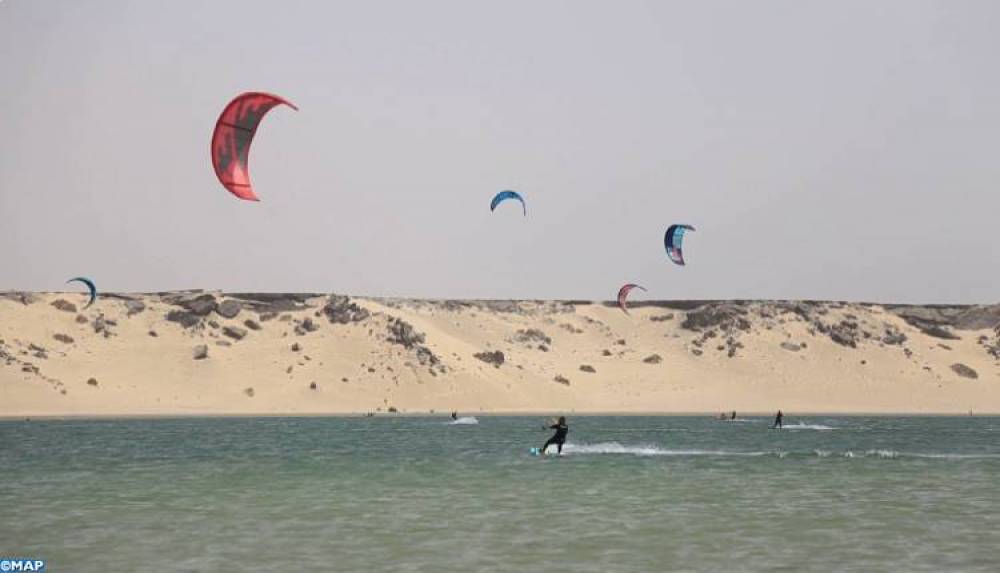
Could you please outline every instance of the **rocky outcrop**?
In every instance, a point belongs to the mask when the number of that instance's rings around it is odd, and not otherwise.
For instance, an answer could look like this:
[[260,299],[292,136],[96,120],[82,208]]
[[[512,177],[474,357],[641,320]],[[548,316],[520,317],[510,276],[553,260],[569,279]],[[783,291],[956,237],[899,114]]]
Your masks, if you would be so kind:
[[176,304],[181,307],[197,316],[202,317],[206,316],[217,309],[217,302],[213,294],[206,293],[178,300]]
[[751,326],[746,317],[746,309],[736,303],[721,303],[712,303],[700,308],[688,312],[680,326],[686,330],[701,331],[714,328],[726,332],[736,329],[743,331],[749,331]]
[[164,316],[167,321],[178,323],[185,328],[191,328],[201,324],[201,318],[192,312],[184,310],[175,310],[170,311]]
[[331,294],[326,303],[322,309],[322,313],[326,316],[331,323],[338,324],[346,324],[360,322],[367,319],[370,315],[369,311],[350,301],[350,297],[333,294]]
[[242,306],[240,302],[235,300],[227,299],[216,305],[216,313],[225,318],[232,319],[239,315],[242,309]]

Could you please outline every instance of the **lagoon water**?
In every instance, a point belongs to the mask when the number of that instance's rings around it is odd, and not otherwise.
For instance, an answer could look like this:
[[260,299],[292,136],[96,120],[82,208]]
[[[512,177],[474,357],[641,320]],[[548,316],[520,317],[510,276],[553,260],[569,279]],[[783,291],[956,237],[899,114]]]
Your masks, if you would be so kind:
[[546,439],[542,417],[478,417],[478,423],[451,424],[445,417],[305,418],[210,418],[135,420],[0,421],[0,556],[41,557],[52,572],[211,571],[598,571],[737,570],[806,571],[857,570],[996,571],[1000,562],[1000,418],[786,417],[786,430],[768,430],[769,419],[724,422],[698,417],[570,417],[570,440],[563,457],[531,457],[527,451]]

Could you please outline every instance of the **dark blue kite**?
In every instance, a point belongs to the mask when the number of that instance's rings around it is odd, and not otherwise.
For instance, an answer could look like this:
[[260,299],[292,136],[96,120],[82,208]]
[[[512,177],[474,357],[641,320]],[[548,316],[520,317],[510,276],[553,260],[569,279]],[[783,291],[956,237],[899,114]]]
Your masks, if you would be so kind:
[[694,227],[687,225],[675,225],[670,226],[665,233],[664,242],[668,257],[675,263],[679,265],[685,265],[682,249],[683,237],[686,231],[695,231]]
[[67,284],[73,282],[80,282],[84,284],[88,287],[90,297],[87,305],[83,308],[87,308],[92,305],[95,301],[97,297],[97,290],[95,285],[93,281],[87,278],[83,277],[76,277],[67,281]]
[[498,205],[502,202],[509,199],[515,199],[521,202],[524,214],[526,217],[526,205],[521,195],[514,191],[508,190],[504,190],[495,195],[490,204],[491,212],[495,210]]

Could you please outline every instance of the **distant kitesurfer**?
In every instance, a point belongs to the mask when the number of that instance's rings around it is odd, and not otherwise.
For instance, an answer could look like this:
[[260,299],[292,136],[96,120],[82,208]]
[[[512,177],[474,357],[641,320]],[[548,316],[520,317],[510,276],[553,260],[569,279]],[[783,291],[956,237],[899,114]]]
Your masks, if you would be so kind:
[[458,418],[457,411],[453,411],[451,414],[451,419],[453,420],[457,420]]
[[540,452],[543,456],[545,454],[548,447],[553,444],[556,444],[558,453],[561,454],[563,446],[566,440],[566,436],[568,432],[568,426],[564,416],[560,416],[555,424],[549,425],[547,428],[555,430],[555,434],[546,441]]
[[776,415],[772,428],[777,429],[781,429],[782,427],[783,414],[781,410],[779,410]]
[[736,420],[736,411],[732,411],[731,415],[730,420]]

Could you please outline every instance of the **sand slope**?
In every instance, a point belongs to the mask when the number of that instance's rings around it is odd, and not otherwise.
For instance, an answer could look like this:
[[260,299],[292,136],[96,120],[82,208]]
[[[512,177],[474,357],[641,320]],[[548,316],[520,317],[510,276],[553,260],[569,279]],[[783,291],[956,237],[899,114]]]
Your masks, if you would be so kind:
[[[747,302],[653,303],[633,308],[629,315],[606,303],[376,300],[319,295],[227,295],[220,293],[183,292],[135,295],[104,295],[90,309],[80,310],[85,298],[78,294],[5,293],[0,299],[0,416],[95,415],[343,413],[396,410],[403,412],[713,412],[733,410],[740,412],[855,412],[1000,413],[1000,307],[902,307],[824,302]],[[503,364],[488,363],[475,354],[502,351]],[[193,358],[198,345],[207,346],[207,358]]]

